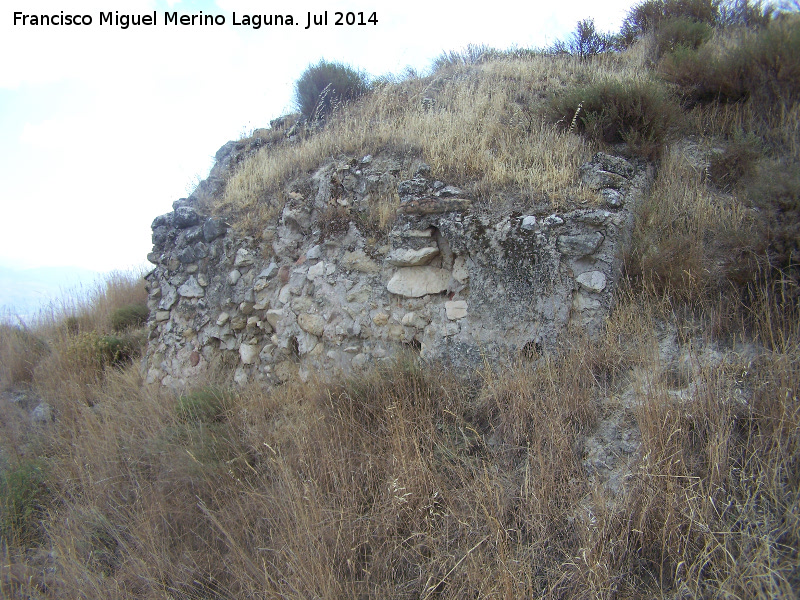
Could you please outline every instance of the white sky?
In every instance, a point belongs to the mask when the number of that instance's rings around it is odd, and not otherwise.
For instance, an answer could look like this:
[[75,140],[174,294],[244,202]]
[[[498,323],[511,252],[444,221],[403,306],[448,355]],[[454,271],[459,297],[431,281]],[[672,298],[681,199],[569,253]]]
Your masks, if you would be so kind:
[[[322,59],[347,63],[374,76],[402,72],[408,65],[423,73],[442,51],[463,49],[469,44],[484,44],[498,48],[544,46],[566,37],[580,19],[593,18],[599,31],[616,31],[633,0],[551,2],[494,0],[473,11],[465,3],[412,0],[300,0],[277,2],[260,0],[4,0],[0,15],[0,171],[2,214],[0,242],[0,265],[12,267],[76,266],[103,271],[143,264],[150,249],[150,224],[155,216],[169,211],[174,200],[189,194],[199,179],[206,177],[214,154],[221,145],[292,110],[293,84],[307,66]],[[377,12],[378,25],[305,28],[307,14],[327,11],[332,24],[334,11]],[[92,26],[13,26],[14,10],[29,14],[91,14]],[[157,13],[158,26],[123,29],[98,23],[100,10],[132,14]],[[232,14],[292,14],[301,26],[252,28],[232,25]],[[223,14],[226,26],[165,26],[163,12],[168,10],[186,14]]]

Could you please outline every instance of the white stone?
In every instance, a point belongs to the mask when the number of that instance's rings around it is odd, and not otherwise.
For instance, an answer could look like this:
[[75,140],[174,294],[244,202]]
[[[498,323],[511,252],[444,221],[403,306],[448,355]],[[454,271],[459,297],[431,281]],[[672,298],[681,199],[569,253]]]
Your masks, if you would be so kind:
[[241,273],[239,270],[235,269],[228,274],[227,281],[230,285],[235,285],[241,277]]
[[178,294],[183,297],[198,298],[205,296],[205,291],[198,283],[195,277],[191,276],[185,283],[178,288]]
[[446,315],[448,319],[453,320],[463,319],[467,314],[468,305],[466,301],[460,300],[456,301],[449,301],[445,303]]
[[319,259],[321,256],[321,249],[320,245],[315,245],[306,253],[306,257],[308,260]]
[[234,267],[242,267],[251,266],[255,261],[246,248],[241,248],[237,250],[234,261]]
[[221,326],[223,325],[228,321],[230,317],[229,313],[225,312],[221,312],[216,322],[217,326]]
[[291,285],[287,284],[282,287],[279,293],[278,297],[278,301],[283,304],[287,304],[291,299],[292,290]]
[[171,285],[164,283],[162,286],[162,295],[157,308],[169,311],[176,302],[178,298],[177,290]]
[[306,275],[309,280],[313,281],[319,277],[323,276],[325,272],[325,262],[319,262],[309,268]]
[[435,267],[424,266],[420,267],[404,267],[399,269],[388,282],[387,287],[389,292],[406,297],[416,298],[429,294],[435,294],[446,291],[451,275],[450,271]]
[[529,215],[531,216],[525,216],[522,221],[521,228],[526,230],[530,230],[534,229],[537,221],[535,216]]
[[248,373],[246,369],[240,366],[235,371],[234,376],[234,380],[238,385],[243,386],[247,384],[249,378]]
[[267,322],[271,325],[273,329],[277,327],[277,324],[284,315],[283,309],[271,309],[266,312],[266,318]]
[[243,364],[251,364],[255,363],[258,357],[260,350],[258,346],[253,344],[241,344],[239,348],[239,352],[241,360]]
[[168,311],[156,311],[155,318],[156,322],[163,322],[169,320],[170,316],[170,311],[166,310]]
[[560,225],[564,223],[564,220],[555,213],[544,219],[543,223],[549,226]]
[[321,336],[323,332],[326,323],[324,318],[319,315],[306,313],[302,313],[297,317],[298,326],[303,330],[315,336]]
[[408,249],[397,249],[391,252],[387,257],[388,264],[401,267],[420,266],[427,265],[435,257],[439,255],[439,249],[435,247],[427,247],[416,250]]
[[600,292],[606,288],[606,275],[600,271],[589,271],[577,276],[576,281],[583,287],[589,291],[594,292]]

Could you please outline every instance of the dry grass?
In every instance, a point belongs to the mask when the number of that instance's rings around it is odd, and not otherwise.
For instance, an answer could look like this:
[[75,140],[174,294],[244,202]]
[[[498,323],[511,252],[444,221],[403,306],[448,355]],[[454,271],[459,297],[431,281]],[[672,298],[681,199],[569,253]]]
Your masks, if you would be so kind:
[[412,78],[396,83],[383,83],[360,101],[345,107],[332,116],[324,129],[300,141],[263,149],[242,164],[229,179],[223,200],[212,209],[235,217],[242,229],[259,232],[265,223],[276,217],[284,203],[282,186],[294,178],[314,170],[327,159],[343,155],[359,157],[386,151],[415,154],[431,166],[433,175],[489,201],[506,189],[521,197],[549,198],[557,203],[571,196],[584,194],[577,183],[577,168],[589,159],[594,149],[576,134],[560,131],[545,119],[545,105],[550,93],[581,81],[590,83],[600,77],[633,80],[642,78],[638,48],[625,56],[601,56],[589,62],[572,57],[531,56],[524,58],[507,57],[478,64],[451,65],[425,78]]
[[[660,372],[657,331],[667,305],[656,301],[640,307],[632,294],[617,307],[604,340],[576,342],[568,352],[498,374],[480,373],[472,382],[453,379],[410,361],[336,381],[295,382],[269,392],[254,387],[236,392],[223,413],[201,411],[187,419],[174,396],[144,387],[135,369],[107,372],[102,381],[88,383],[95,407],[62,398],[46,459],[55,495],[44,520],[44,547],[54,553],[41,566],[15,546],[8,548],[8,565],[27,564],[35,575],[30,586],[48,587],[57,597],[160,598],[375,597],[386,598],[475,597],[616,598],[683,594],[688,596],[788,597],[800,587],[797,458],[800,454],[798,331],[786,330],[778,348],[766,346],[758,356],[699,366],[691,391],[677,398]],[[627,387],[632,380],[636,401],[630,417],[643,443],[622,495],[613,498],[594,484],[582,465],[581,444],[596,428],[604,398]]]

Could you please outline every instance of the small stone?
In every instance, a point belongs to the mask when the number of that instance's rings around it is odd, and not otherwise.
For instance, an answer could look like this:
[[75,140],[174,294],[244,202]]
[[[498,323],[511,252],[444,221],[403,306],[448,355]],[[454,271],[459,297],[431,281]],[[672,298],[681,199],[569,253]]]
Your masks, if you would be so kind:
[[254,304],[251,302],[242,302],[239,306],[240,312],[244,315],[249,315],[253,313],[254,309]]
[[45,402],[42,402],[35,407],[31,413],[31,421],[39,423],[44,423],[52,421],[53,417],[51,408],[49,404]]
[[207,276],[203,273],[199,274],[198,273],[197,280],[198,284],[202,287],[207,287],[208,283],[208,281]]
[[584,256],[592,254],[597,251],[604,239],[604,235],[599,232],[595,232],[591,234],[563,235],[558,237],[558,249],[563,253],[572,256]]
[[156,311],[155,316],[155,321],[157,322],[161,322],[168,321],[170,317],[170,311],[166,310],[163,311],[159,310],[161,311]]
[[543,224],[547,226],[553,226],[562,225],[564,222],[564,220],[556,214],[552,214],[547,217],[543,220]]
[[238,315],[231,319],[230,324],[232,330],[237,331],[244,329],[246,325],[246,321],[244,316]]
[[525,230],[531,230],[535,229],[536,221],[537,223],[536,217],[531,215],[532,216],[525,216],[522,221],[521,228]]
[[320,262],[310,267],[306,275],[309,280],[313,281],[325,274],[325,262]]
[[199,298],[205,296],[205,291],[198,283],[195,277],[191,276],[185,283],[178,288],[178,294],[183,297],[194,298]]
[[617,208],[621,207],[624,203],[623,196],[619,191],[612,189],[608,188],[606,189],[602,189],[600,193],[606,205],[610,207]]
[[260,279],[262,278],[267,279],[271,278],[277,272],[278,268],[275,262],[271,261],[269,265],[258,274],[257,278]]
[[238,269],[234,269],[228,274],[227,281],[229,285],[234,285],[238,282],[241,277],[241,273]]
[[309,260],[315,260],[321,258],[321,247],[318,243],[310,249],[306,254],[306,258]]
[[272,328],[277,328],[277,324],[284,315],[283,309],[271,309],[266,311],[266,319]]
[[183,206],[178,208],[174,211],[173,226],[178,229],[183,229],[199,224],[199,217],[197,213],[193,208],[187,206]]
[[235,371],[234,376],[234,382],[241,386],[246,385],[249,379],[249,375],[247,369],[241,366],[240,365]]
[[588,271],[576,277],[576,281],[583,287],[589,291],[594,292],[601,292],[606,286],[606,275],[600,271]]
[[218,317],[216,322],[217,326],[222,326],[229,320],[230,316],[228,312],[222,312]]
[[190,363],[192,367],[194,367],[198,365],[200,361],[200,356],[199,352],[195,351],[193,351],[190,355]]
[[378,312],[372,319],[373,323],[377,326],[384,326],[388,323],[389,319],[389,315],[383,312]]
[[435,247],[426,247],[417,250],[407,249],[397,249],[391,252],[387,257],[387,262],[392,265],[402,267],[422,266],[427,264],[440,253],[439,249]]
[[251,364],[255,363],[258,357],[259,353],[259,349],[257,345],[249,344],[241,344],[239,348],[239,352],[241,360],[243,364]]
[[466,301],[459,300],[457,301],[449,301],[445,303],[446,316],[450,320],[458,320],[466,317],[468,305]]
[[326,323],[324,318],[319,315],[306,313],[302,313],[297,317],[298,326],[303,330],[315,336],[322,336],[324,329]]
[[226,233],[227,226],[223,220],[218,218],[209,218],[202,226],[203,237],[206,242],[210,242],[222,236]]
[[253,265],[254,259],[247,249],[241,248],[237,250],[234,261],[234,267],[245,267]]

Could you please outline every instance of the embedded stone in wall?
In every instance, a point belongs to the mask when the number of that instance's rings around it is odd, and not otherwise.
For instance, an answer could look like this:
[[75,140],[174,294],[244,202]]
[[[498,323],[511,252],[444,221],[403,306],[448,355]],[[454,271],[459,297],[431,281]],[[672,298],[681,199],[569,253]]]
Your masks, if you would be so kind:
[[450,320],[458,320],[466,317],[468,305],[466,301],[459,300],[457,301],[450,301],[445,303],[446,316]]
[[239,267],[245,267],[253,265],[254,259],[247,249],[241,248],[237,250],[234,261],[234,266],[238,268]]
[[315,336],[321,336],[323,333],[326,322],[325,322],[324,318],[319,315],[306,313],[301,313],[297,318],[298,326],[303,330]]
[[257,345],[252,344],[248,344],[242,343],[239,348],[239,352],[242,363],[247,364],[251,364],[255,363],[258,357],[259,353],[259,349]]
[[558,248],[562,253],[573,256],[584,256],[592,254],[597,251],[604,239],[604,235],[598,232],[588,234],[564,235],[558,237]]
[[161,285],[162,295],[160,302],[159,300],[158,308],[162,310],[169,311],[177,301],[178,297],[178,292],[174,287],[166,283]]
[[431,262],[434,258],[440,254],[439,248],[434,247],[426,247],[416,250],[402,248],[392,251],[387,257],[387,262],[392,265],[400,267],[423,266]]
[[387,287],[389,292],[406,297],[415,298],[430,294],[437,294],[447,290],[451,275],[450,271],[436,267],[425,266],[421,267],[404,267],[399,269],[388,282]]
[[606,288],[606,275],[600,271],[588,271],[576,277],[576,281],[583,287],[589,291],[594,292],[600,292]]
[[376,273],[380,271],[380,267],[376,262],[369,258],[363,250],[357,250],[350,252],[346,252],[343,257],[342,262],[346,269],[352,270],[364,273]]
[[205,296],[205,291],[199,284],[194,276],[191,276],[185,283],[178,288],[178,294],[183,297],[198,298]]

